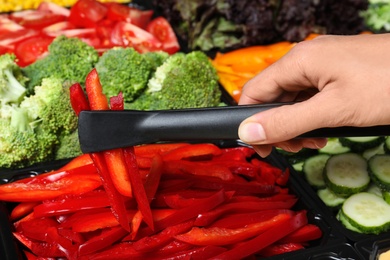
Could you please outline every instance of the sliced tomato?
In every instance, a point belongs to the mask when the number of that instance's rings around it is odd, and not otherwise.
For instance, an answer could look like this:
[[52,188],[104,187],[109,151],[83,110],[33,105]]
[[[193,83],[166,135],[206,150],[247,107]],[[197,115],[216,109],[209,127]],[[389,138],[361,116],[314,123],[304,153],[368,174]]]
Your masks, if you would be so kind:
[[9,48],[13,48],[13,47],[16,43],[28,38],[39,34],[39,31],[34,30],[30,29],[23,29],[21,30],[13,31],[2,34],[0,34],[0,46],[3,46]]
[[162,49],[167,52],[171,54],[175,53],[175,52],[179,51],[180,47],[178,40],[174,32],[174,31],[168,21],[163,17],[158,17],[154,19],[153,19],[147,26],[146,30],[153,35],[161,42],[162,42]]
[[94,0],[78,0],[70,9],[69,21],[77,26],[84,27],[95,27],[98,22],[105,18],[107,11],[107,6],[106,6],[98,1]]
[[152,15],[153,17],[154,11],[152,10],[142,10],[132,7],[117,3],[108,3],[107,5],[108,7],[107,18],[113,21],[122,21],[129,22],[143,29],[146,29],[146,25],[150,22]]
[[141,28],[130,23],[121,21],[116,24],[111,33],[111,40],[113,44],[121,46],[130,46],[135,48],[138,52],[142,53],[150,51],[157,51],[162,49],[162,43],[154,36],[148,32],[142,29]]
[[100,47],[112,47],[113,45],[111,42],[111,32],[116,23],[117,22],[109,19],[104,19],[97,24],[96,29],[97,36],[100,38],[102,46]]
[[54,36],[53,37],[60,35],[62,31],[73,29],[76,29],[76,26],[68,21],[63,21],[53,24],[50,25],[42,29],[42,32],[50,36]]
[[69,9],[59,5],[58,4],[46,1],[42,1],[37,8],[38,11],[47,11],[56,14],[63,15],[67,17],[70,15],[70,11]]
[[0,35],[5,33],[12,32],[25,29],[24,27],[20,25],[16,22],[12,20],[7,17],[3,16],[5,17],[0,17]]
[[46,54],[48,50],[48,47],[53,40],[53,37],[42,35],[37,35],[26,39],[20,42],[15,45],[15,54],[17,58],[17,62],[19,66],[24,67],[32,63],[38,59]]
[[21,11],[13,13],[10,15],[11,19],[12,19],[18,23],[26,28],[34,29],[36,30],[40,30],[52,24],[57,23],[61,21],[65,21],[67,18],[66,16],[58,14],[55,14],[48,11],[28,10],[24,10],[26,11]]
[[0,55],[2,55],[8,53],[12,53],[14,52],[14,48],[12,47],[4,46],[0,46]]

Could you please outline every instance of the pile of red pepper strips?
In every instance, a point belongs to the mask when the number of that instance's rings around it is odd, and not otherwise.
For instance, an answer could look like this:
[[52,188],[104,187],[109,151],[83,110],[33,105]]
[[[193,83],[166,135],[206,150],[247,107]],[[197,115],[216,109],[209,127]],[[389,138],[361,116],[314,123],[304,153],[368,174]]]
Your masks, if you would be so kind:
[[[145,145],[82,155],[74,159],[60,169],[0,186],[0,201],[20,202],[12,211],[10,217],[14,224],[14,235],[24,246],[24,251],[28,259],[49,259],[56,258],[79,259],[240,259],[256,255],[265,257],[301,249],[323,235],[320,228],[308,222],[306,211],[292,209],[298,198],[288,190],[289,169],[281,170],[256,157],[253,149],[244,146],[222,148],[210,143],[170,143]],[[123,98],[121,94],[108,100],[103,94],[97,71],[93,69],[86,78],[86,96],[79,83],[71,87],[72,105],[77,115],[81,110],[123,110]]]

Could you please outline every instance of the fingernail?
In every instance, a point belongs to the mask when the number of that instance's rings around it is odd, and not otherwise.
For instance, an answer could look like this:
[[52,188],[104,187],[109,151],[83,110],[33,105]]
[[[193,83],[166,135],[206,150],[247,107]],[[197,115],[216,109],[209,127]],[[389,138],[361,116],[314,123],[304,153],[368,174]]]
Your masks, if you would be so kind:
[[261,124],[253,122],[247,122],[249,123],[244,123],[239,129],[239,136],[242,141],[249,143],[254,143],[264,141],[266,138],[265,134],[264,129]]

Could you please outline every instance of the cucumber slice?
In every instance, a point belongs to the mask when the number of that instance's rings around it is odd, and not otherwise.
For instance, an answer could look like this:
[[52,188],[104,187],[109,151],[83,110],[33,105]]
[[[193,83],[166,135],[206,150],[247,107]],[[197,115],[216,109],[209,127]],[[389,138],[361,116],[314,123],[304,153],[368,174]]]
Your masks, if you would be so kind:
[[388,230],[390,226],[390,205],[385,202],[384,199],[377,196],[373,194],[365,192],[361,192],[353,195],[346,199],[341,209],[343,214],[350,224],[360,230],[364,233],[371,234],[378,234]]
[[385,190],[390,191],[390,154],[380,154],[372,157],[368,160],[368,166],[369,172],[371,176],[372,181],[378,185],[382,190]]
[[350,151],[350,148],[342,145],[338,138],[328,138],[328,140],[326,146],[318,150],[320,154],[321,153],[330,154],[330,155],[337,154],[345,153]]
[[384,200],[386,201],[386,203],[390,204],[390,192],[388,191],[383,191],[382,195]]
[[363,233],[363,232],[351,224],[347,218],[345,216],[342,211],[343,210],[339,210],[339,211],[336,217],[341,223],[345,228],[358,233]]
[[385,137],[381,136],[374,136],[370,137],[340,137],[339,140],[342,145],[350,148],[352,152],[355,152],[360,153],[368,149],[373,148],[378,146],[385,141]]
[[390,136],[386,137],[384,144],[384,149],[385,153],[386,153],[390,154]]
[[299,151],[295,153],[286,151],[280,148],[276,148],[276,151],[278,151],[278,153],[285,157],[290,164],[293,164],[305,161],[308,157],[318,154],[318,150],[314,149],[304,148]]
[[327,161],[324,170],[324,180],[327,187],[332,191],[338,195],[346,197],[364,190],[367,188],[370,182],[370,179],[367,168],[367,162],[361,155],[354,153],[346,153],[344,154],[332,155]]
[[333,208],[338,208],[343,204],[346,199],[346,198],[339,196],[334,193],[329,189],[328,188],[324,188],[317,191],[317,194],[322,201],[323,201],[326,206]]
[[302,172],[303,170],[303,166],[304,162],[298,162],[294,164],[292,164],[293,169],[298,172]]
[[365,150],[362,155],[366,160],[368,160],[373,156],[377,154],[383,154],[385,153],[384,148],[384,143],[381,143],[379,146]]
[[372,182],[369,185],[369,186],[366,191],[366,192],[374,194],[378,196],[379,197],[383,197],[383,192],[380,188],[379,186]]
[[303,172],[308,183],[315,188],[320,189],[324,188],[326,187],[323,175],[324,168],[328,159],[329,159],[330,155],[324,154],[320,154],[310,157],[304,162],[303,167]]

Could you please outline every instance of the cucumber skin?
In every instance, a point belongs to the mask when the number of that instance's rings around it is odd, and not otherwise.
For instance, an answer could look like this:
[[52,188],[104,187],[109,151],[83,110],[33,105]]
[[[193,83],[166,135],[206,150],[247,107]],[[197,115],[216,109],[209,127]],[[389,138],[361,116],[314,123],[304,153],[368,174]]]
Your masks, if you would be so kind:
[[386,154],[390,154],[390,136],[386,137],[386,139],[384,145],[384,150]]
[[[317,189],[321,189],[326,188],[326,185],[324,181],[322,182],[316,182],[316,183],[312,181],[313,179],[311,175],[311,173],[309,173],[307,167],[308,167],[308,163],[312,163],[313,161],[314,160],[318,159],[318,160],[325,159],[325,161],[322,170],[322,177],[323,175],[323,171],[326,164],[326,162],[330,157],[330,155],[324,154],[319,154],[308,158],[304,163],[303,165],[303,169],[302,170],[305,176],[306,181],[314,188]],[[317,158],[322,158],[320,159]]]
[[[385,157],[389,157],[389,155],[374,155],[368,162],[368,169],[370,176],[371,180],[378,186],[383,190],[388,191],[390,191],[390,183],[386,182],[378,177],[375,173],[373,169],[376,166],[371,166],[371,165],[376,158]],[[389,166],[390,168],[390,165]]]
[[[346,199],[335,194],[331,194],[333,192],[327,188],[323,189],[321,189],[317,191],[317,194],[326,206],[333,210],[336,209],[340,209],[343,204],[345,200]],[[329,196],[333,196],[332,195],[335,197],[333,198],[329,198]]]
[[[339,214],[342,214],[346,221],[351,224],[351,226],[359,230],[363,233],[368,234],[373,234],[377,235],[383,232],[385,232],[389,230],[390,228],[390,217],[388,222],[383,224],[382,226],[376,226],[370,227],[364,226],[355,221],[354,219],[350,217],[344,212],[343,208],[346,202],[344,202],[343,206],[340,210]],[[377,195],[371,194],[372,196],[376,196]]]
[[344,214],[341,209],[340,209],[336,217],[346,229],[359,233],[364,233],[361,230],[351,224]]
[[390,192],[388,191],[383,191],[382,195],[384,200],[390,205]]
[[348,147],[354,152],[361,153],[368,149],[373,148],[378,146],[385,141],[385,137],[383,136],[378,136],[377,139],[373,140],[369,142],[355,142],[350,140],[346,137],[340,137],[339,140],[342,145]]

